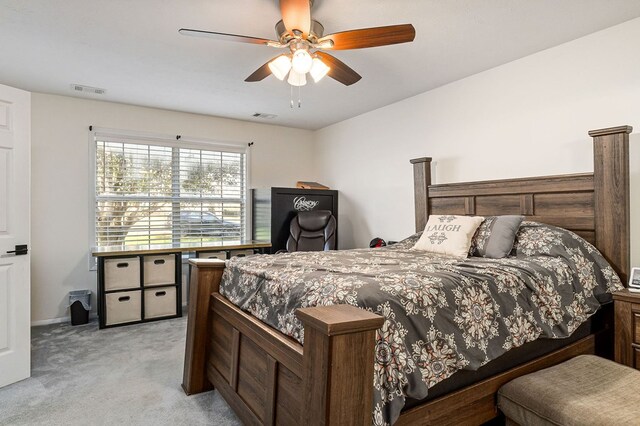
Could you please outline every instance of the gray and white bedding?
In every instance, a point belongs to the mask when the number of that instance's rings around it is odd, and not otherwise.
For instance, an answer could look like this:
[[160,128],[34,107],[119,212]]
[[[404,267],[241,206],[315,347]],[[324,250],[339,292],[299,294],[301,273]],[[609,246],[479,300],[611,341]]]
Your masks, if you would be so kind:
[[623,287],[612,268],[594,247],[572,232],[556,227],[523,221],[510,257],[499,259],[472,257],[461,259],[432,254],[412,249],[420,234],[386,248],[320,252],[301,252],[276,255],[260,255],[228,261],[219,292],[243,310],[300,342],[304,343],[303,326],[294,314],[297,308],[338,304],[351,304],[384,316],[385,322],[376,335],[373,423],[377,425],[392,424],[399,416],[406,398],[424,399],[431,387],[462,369],[475,370],[509,350],[539,338],[563,338],[568,336],[599,309],[601,304],[610,300],[610,293]]

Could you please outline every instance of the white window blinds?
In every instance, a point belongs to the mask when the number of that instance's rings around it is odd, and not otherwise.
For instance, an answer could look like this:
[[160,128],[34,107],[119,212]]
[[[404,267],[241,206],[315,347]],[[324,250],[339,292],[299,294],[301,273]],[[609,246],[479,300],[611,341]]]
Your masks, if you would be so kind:
[[95,139],[96,156],[95,161],[95,224],[96,246],[118,246],[214,242],[219,241],[231,242],[243,239],[246,231],[246,153],[236,147],[218,148],[184,147],[184,143],[161,141],[136,140],[128,137],[102,136],[96,132]]

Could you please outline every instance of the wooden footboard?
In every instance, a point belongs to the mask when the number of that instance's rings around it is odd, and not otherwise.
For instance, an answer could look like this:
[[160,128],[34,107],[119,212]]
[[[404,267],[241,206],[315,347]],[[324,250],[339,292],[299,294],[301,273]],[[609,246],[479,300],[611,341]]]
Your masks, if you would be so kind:
[[[372,421],[373,378],[375,331],[383,324],[383,318],[364,310],[345,305],[301,309],[296,312],[305,327],[305,347],[239,309],[217,292],[225,265],[223,261],[196,259],[190,261],[192,267],[183,388],[188,395],[216,388],[246,425],[369,425]],[[512,379],[559,363],[580,354],[594,353],[596,338],[591,335],[550,354],[403,412],[397,425],[478,425],[497,416],[495,395],[500,386]]]
[[298,425],[302,424],[363,425],[371,423],[375,332],[383,323],[383,318],[364,310],[344,305],[300,309],[296,313],[304,325],[305,335],[304,349],[299,343],[240,310],[217,292],[224,267],[222,260],[190,260],[192,267],[183,388],[187,394],[199,393],[215,387],[245,424],[270,424]]

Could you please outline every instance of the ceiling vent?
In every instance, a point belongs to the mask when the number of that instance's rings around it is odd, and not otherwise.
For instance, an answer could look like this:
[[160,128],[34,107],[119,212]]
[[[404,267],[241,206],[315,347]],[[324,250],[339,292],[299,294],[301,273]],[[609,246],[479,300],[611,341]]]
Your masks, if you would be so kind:
[[257,112],[252,115],[255,118],[265,119],[270,120],[274,119],[278,116],[274,114],[260,113]]
[[76,84],[71,84],[71,89],[77,92],[89,93],[93,94],[102,95],[107,91],[105,89],[88,86]]

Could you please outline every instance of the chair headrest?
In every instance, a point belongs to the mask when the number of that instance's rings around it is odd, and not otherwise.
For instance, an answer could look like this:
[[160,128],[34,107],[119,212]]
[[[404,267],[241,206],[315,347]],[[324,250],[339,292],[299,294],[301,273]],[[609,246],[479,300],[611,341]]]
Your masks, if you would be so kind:
[[317,211],[301,212],[298,215],[298,221],[300,228],[309,231],[317,231],[322,229],[326,227],[328,223],[332,216],[331,212],[327,210],[315,210]]

